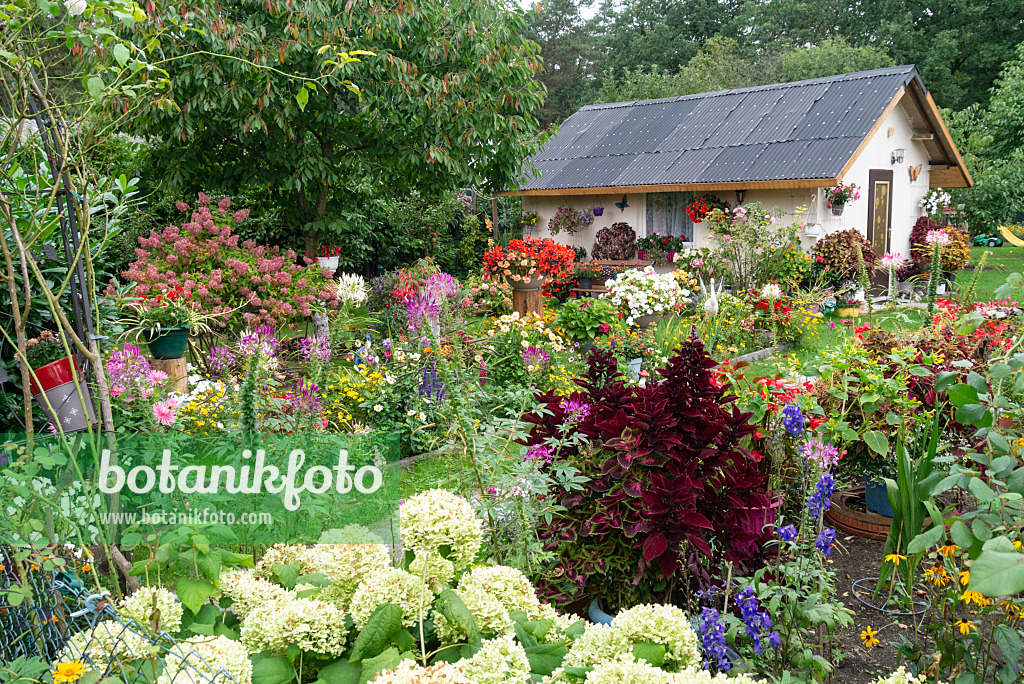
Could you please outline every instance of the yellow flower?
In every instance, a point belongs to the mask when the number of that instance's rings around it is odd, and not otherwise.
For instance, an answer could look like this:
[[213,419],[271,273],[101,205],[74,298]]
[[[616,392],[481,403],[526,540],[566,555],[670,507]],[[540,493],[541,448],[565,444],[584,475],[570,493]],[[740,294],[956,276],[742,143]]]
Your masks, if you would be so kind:
[[79,679],[85,673],[86,667],[81,661],[73,661],[66,663],[56,663],[55,668],[52,674],[53,678],[54,684],[71,684]]
[[985,606],[989,604],[989,601],[982,596],[979,592],[968,590],[963,592],[961,599],[966,605],[970,605],[971,603],[975,603],[980,606]]
[[935,586],[945,586],[949,580],[948,576],[944,567],[940,565],[938,565],[925,570],[925,580]]
[[892,553],[885,556],[885,561],[889,562],[893,562],[898,568],[901,561],[907,560],[907,557],[896,553]]
[[970,570],[966,570],[958,573],[958,578],[961,585],[965,586],[968,584],[970,577]]
[[954,544],[945,544],[936,550],[936,551],[944,557],[948,557],[952,555],[957,551],[960,550],[960,547]]
[[959,620],[953,624],[957,627],[962,635],[969,635],[972,629],[977,633],[977,629],[975,625],[972,621],[967,621]]
[[869,649],[873,648],[881,642],[877,637],[877,631],[874,630],[868,625],[861,633],[860,635],[865,647]]

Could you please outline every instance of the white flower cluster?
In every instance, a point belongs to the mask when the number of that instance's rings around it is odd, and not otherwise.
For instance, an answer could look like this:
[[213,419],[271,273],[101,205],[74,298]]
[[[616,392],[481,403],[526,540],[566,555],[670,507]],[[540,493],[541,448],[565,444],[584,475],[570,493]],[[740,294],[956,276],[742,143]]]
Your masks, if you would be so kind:
[[437,553],[431,552],[425,552],[415,556],[409,567],[409,572],[424,581],[436,593],[443,591],[455,576],[455,569],[454,564]]
[[355,274],[344,273],[339,276],[337,290],[339,300],[342,305],[358,307],[367,301],[368,293],[368,289],[363,277]]
[[426,668],[419,666],[412,660],[404,660],[398,667],[393,670],[382,672],[373,680],[371,684],[473,684],[462,672],[457,665],[446,663],[439,663]]
[[66,663],[76,661],[89,662],[97,668],[106,669],[112,665],[114,670],[120,669],[116,665],[127,663],[133,660],[150,657],[151,642],[135,631],[114,620],[107,620],[99,623],[91,630],[74,634],[65,645],[56,661]]
[[157,680],[157,684],[252,684],[252,663],[244,646],[240,643],[221,635],[214,637],[200,636],[192,637],[171,647],[165,655],[166,666]]
[[312,547],[298,544],[289,545],[283,544],[276,544],[267,550],[255,567],[255,573],[261,577],[273,580],[275,576],[273,570],[274,565],[287,565],[300,564],[300,574],[307,574],[319,571],[319,559],[312,552]]
[[294,595],[282,587],[272,583],[256,575],[252,571],[233,569],[222,573],[220,577],[220,588],[223,594],[232,599],[232,611],[243,618],[247,616],[261,606],[275,604],[289,600]]
[[119,608],[119,612],[128,617],[133,619],[144,629],[153,631],[154,622],[158,622],[158,630],[174,634],[180,629],[183,612],[183,606],[170,591],[162,587],[143,587],[122,602]]
[[757,680],[752,679],[749,675],[741,674],[731,677],[723,673],[712,675],[704,669],[692,669],[677,673],[671,673],[654,667],[645,661],[637,661],[628,655],[622,655],[615,660],[597,665],[587,676],[585,684],[758,684]]
[[610,625],[589,625],[585,632],[571,647],[563,662],[561,667],[590,667],[616,660],[623,656],[632,658],[632,647],[639,642],[657,643],[666,646],[665,663],[666,669],[680,671],[699,667],[701,660],[697,637],[683,611],[671,605],[644,604],[625,611],[616,616]]
[[521,317],[517,311],[495,319],[491,327],[491,333],[497,332],[505,335],[518,333],[521,345],[525,348],[533,341],[538,344],[543,343],[545,347],[555,352],[564,352],[568,347],[566,340],[545,324],[544,320],[536,314],[529,314]]
[[783,294],[782,288],[777,283],[768,283],[762,287],[760,292],[762,297],[771,301],[779,300]]
[[420,493],[405,501],[400,508],[400,526],[404,547],[413,551],[417,554],[438,552],[442,546],[448,546],[451,551],[448,557],[458,571],[468,568],[475,558],[480,548],[482,532],[480,523],[471,504],[464,498],[440,489],[432,489]]
[[901,665],[898,669],[888,676],[879,678],[874,680],[873,684],[926,684],[927,680],[923,675],[916,676],[906,671],[905,666]]
[[458,665],[467,678],[474,684],[524,684],[531,681],[531,667],[524,649],[510,634],[496,639],[483,641],[481,649],[473,656],[467,660],[460,661]]
[[263,651],[282,652],[292,643],[303,650],[325,655],[336,656],[342,654],[347,636],[343,613],[333,603],[307,598],[294,598],[286,602],[268,604],[258,607],[245,618],[240,636],[242,643],[253,653]]
[[[483,636],[502,636],[514,633],[514,625],[508,614],[519,609],[526,612],[531,620],[553,618],[554,610],[542,605],[536,596],[534,587],[521,571],[507,566],[477,566],[462,577],[456,591],[474,617]],[[442,643],[455,643],[468,637],[459,625],[450,622],[443,615],[435,615],[435,628]]]
[[435,594],[420,578],[400,569],[393,569],[388,572],[376,574],[365,579],[359,586],[352,599],[349,612],[358,628],[362,629],[367,623],[374,610],[381,604],[390,603],[400,606],[403,610],[403,626],[411,627],[419,622],[421,614],[424,620],[428,618]]
[[609,291],[602,296],[618,307],[626,309],[627,315],[626,321],[628,325],[634,325],[636,319],[642,316],[663,313],[687,301],[691,295],[690,291],[680,287],[673,273],[657,274],[652,266],[641,269],[631,269],[624,271],[607,283]]

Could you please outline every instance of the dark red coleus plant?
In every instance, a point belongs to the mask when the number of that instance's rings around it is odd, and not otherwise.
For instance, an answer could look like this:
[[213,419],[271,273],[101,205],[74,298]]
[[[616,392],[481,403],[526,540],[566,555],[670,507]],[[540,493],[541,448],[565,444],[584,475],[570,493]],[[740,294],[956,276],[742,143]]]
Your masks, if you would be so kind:
[[[542,590],[555,603],[567,603],[581,593],[603,593],[608,599],[647,600],[671,585],[703,586],[710,577],[707,568],[718,570],[725,561],[741,564],[754,559],[766,538],[754,510],[768,507],[767,481],[749,452],[739,444],[755,427],[747,422],[752,414],[740,412],[725,388],[715,383],[711,371],[716,366],[696,340],[683,344],[657,379],[646,387],[626,386],[613,355],[595,348],[588,358],[589,371],[577,383],[582,389],[570,398],[590,404],[590,412],[580,424],[570,427],[587,436],[589,444],[581,449],[563,448],[559,455],[593,479],[585,492],[563,493],[560,502],[567,512],[539,530],[546,549],[559,555],[553,571],[539,582]],[[530,444],[561,437],[565,426],[564,398],[549,393],[541,396],[547,411],[526,416],[533,425]]]

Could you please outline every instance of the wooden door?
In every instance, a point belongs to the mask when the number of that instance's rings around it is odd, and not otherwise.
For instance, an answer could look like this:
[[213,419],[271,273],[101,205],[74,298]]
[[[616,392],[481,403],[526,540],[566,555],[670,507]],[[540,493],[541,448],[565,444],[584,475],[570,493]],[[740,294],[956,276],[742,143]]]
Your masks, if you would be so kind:
[[891,230],[893,170],[869,170],[867,237],[879,257],[889,251]]

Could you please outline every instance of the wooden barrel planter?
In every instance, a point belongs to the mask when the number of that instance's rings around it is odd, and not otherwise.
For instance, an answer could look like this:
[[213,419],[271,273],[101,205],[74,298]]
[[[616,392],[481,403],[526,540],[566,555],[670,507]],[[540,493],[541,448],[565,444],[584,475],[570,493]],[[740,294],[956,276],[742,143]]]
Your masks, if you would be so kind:
[[873,513],[859,511],[849,506],[849,501],[857,498],[864,499],[865,489],[862,485],[853,488],[837,492],[831,498],[832,505],[825,511],[825,518],[838,529],[862,538],[884,541],[887,537],[893,519]]

